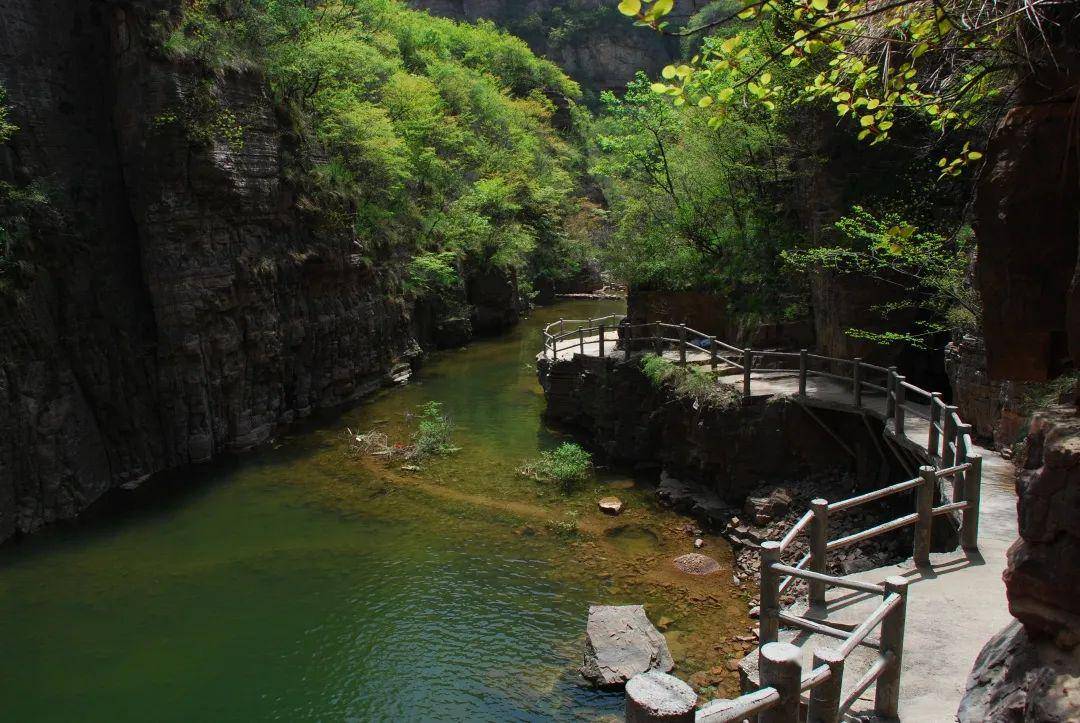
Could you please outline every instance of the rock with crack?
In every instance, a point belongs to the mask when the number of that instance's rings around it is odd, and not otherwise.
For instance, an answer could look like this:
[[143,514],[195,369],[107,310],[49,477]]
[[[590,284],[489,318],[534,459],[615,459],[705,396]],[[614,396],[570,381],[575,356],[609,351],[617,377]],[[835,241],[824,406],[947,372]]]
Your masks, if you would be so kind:
[[598,502],[598,506],[601,511],[608,515],[615,516],[619,515],[624,509],[624,504],[622,500],[614,496],[602,497]]
[[674,664],[664,636],[651,624],[642,605],[625,605],[621,606],[590,606],[587,628],[586,647],[581,673],[587,680],[600,687],[609,689],[623,687],[632,676],[651,670],[666,672],[673,670]]

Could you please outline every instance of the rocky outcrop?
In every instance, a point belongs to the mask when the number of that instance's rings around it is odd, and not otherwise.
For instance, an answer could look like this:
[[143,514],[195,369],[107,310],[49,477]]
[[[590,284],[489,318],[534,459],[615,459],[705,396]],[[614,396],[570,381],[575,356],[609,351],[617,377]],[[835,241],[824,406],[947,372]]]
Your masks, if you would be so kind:
[[1028,415],[1025,411],[1025,384],[1018,382],[992,380],[989,375],[986,364],[985,345],[982,339],[966,334],[946,345],[945,353],[945,367],[953,394],[952,403],[958,406],[961,418],[972,425],[976,435],[985,439],[992,439],[996,449],[1007,450],[1021,439],[1026,430]]
[[1061,405],[1036,414],[1019,460],[1017,483],[1020,538],[1010,548],[1004,577],[1010,611],[1018,619],[986,645],[973,668],[959,713],[960,721],[1070,721],[1080,719],[1080,602],[1075,594],[1080,585],[1080,439],[1080,418],[1075,407]]
[[[20,185],[38,179],[50,187],[58,223],[36,223],[31,240],[33,271],[26,282],[0,296],[0,539],[75,515],[112,487],[136,484],[157,471],[206,460],[269,440],[280,424],[357,399],[382,384],[395,364],[416,354],[408,307],[393,291],[386,268],[401,260],[363,257],[349,235],[317,234],[282,171],[292,148],[259,75],[235,72],[208,77],[194,64],[172,64],[157,53],[150,29],[161,11],[174,9],[179,1],[10,0],[0,15],[0,74],[19,131],[0,152],[0,177]],[[198,100],[230,115],[242,130],[242,142],[195,143],[173,118]]]
[[1030,40],[1030,73],[1017,89],[1017,102],[998,125],[989,141],[976,189],[974,224],[978,245],[977,281],[984,307],[983,318],[989,376],[994,379],[1043,381],[1080,362],[1080,288],[1077,268],[1080,227],[1080,158],[1075,150],[1080,146],[1080,128],[1074,120],[1080,79],[1080,20],[1068,3],[1042,8],[1038,34]]
[[1030,721],[1045,723],[1066,723],[1076,720],[1080,707],[1080,646],[1066,652],[1044,640],[1033,639],[1019,621],[1014,621],[986,645],[978,656],[957,715],[960,723],[1024,723]]
[[[653,77],[678,54],[678,44],[654,32],[636,27],[607,0],[409,0],[408,4],[441,16],[470,21],[486,19],[523,38],[537,54],[544,55],[558,64],[572,77],[592,91],[622,89],[639,69]],[[678,25],[706,5],[709,0],[681,0],[670,19]]]
[[1004,575],[1011,612],[1034,634],[1052,637],[1059,636],[1072,644],[1080,643],[1080,598],[1075,594],[1080,587],[1080,434],[1080,419],[1075,408],[1061,406],[1038,413],[1033,419],[1017,475],[1019,527],[1020,538],[1009,550],[1008,567]]
[[674,664],[664,636],[651,624],[642,605],[604,606],[590,606],[586,632],[586,648],[581,673],[588,680],[599,687],[614,688],[623,686],[631,677],[650,670],[658,670],[665,673],[673,670]]

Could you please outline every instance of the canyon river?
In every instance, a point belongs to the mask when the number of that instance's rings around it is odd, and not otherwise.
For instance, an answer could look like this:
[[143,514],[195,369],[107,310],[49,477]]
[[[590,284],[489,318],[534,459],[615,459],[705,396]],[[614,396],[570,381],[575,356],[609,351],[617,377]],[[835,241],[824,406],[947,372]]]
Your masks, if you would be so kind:
[[[304,422],[262,450],[159,478],[137,490],[115,492],[79,520],[9,544],[0,551],[0,689],[6,721],[341,720],[569,720],[619,717],[623,694],[591,690],[578,675],[589,603],[644,603],[652,622],[662,621],[681,676],[713,668],[732,656],[732,637],[747,632],[746,593],[732,585],[730,548],[720,539],[705,534],[706,549],[723,567],[722,573],[701,579],[679,575],[669,559],[693,549],[692,521],[656,505],[649,477],[604,470],[569,494],[516,473],[521,463],[564,439],[542,424],[543,397],[534,372],[541,327],[553,319],[595,317],[621,310],[621,303],[574,301],[538,310],[507,335],[432,356],[408,385],[387,390],[347,412]],[[440,401],[455,425],[456,454],[426,462],[419,471],[351,454],[345,430],[382,430],[395,440],[408,442],[411,412],[429,400]],[[596,509],[596,499],[614,493],[629,503],[622,516],[606,517]],[[716,692],[734,692],[733,673],[718,674]]]

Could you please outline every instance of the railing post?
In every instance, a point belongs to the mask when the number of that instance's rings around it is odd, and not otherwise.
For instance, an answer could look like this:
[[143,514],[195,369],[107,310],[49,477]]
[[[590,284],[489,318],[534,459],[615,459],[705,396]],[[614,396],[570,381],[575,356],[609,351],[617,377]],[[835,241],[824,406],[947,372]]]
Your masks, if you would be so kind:
[[853,372],[853,403],[856,408],[861,408],[862,404],[862,362],[861,358],[855,358]]
[[543,357],[545,360],[549,359],[548,332],[545,330],[541,332],[542,337],[543,349]]
[[679,354],[680,364],[685,365],[686,363],[686,326],[684,323],[679,326],[679,335],[680,347]]
[[654,327],[655,337],[654,341],[655,345],[655,352],[657,356],[662,356],[663,352],[662,329],[660,322],[655,322]]
[[831,648],[822,648],[814,651],[813,658],[813,670],[825,665],[830,669],[830,675],[828,679],[811,690],[810,695],[807,723],[837,723],[841,720],[839,708],[842,696],[842,684],[844,669],[844,659],[838,650]]
[[560,335],[564,333],[565,332],[564,325],[565,327],[565,322],[563,318],[559,318],[559,333]]
[[584,355],[585,351],[584,344],[584,330],[582,326],[578,326],[578,335],[580,355]]
[[940,433],[938,427],[941,422],[941,393],[937,392],[933,392],[930,396],[930,424],[927,448],[928,453],[934,457],[939,456]]
[[759,630],[759,644],[763,645],[777,641],[778,636],[779,590],[779,575],[771,566],[780,561],[780,552],[779,543],[775,541],[764,541],[759,549],[760,561],[759,575],[760,579]]
[[775,706],[759,714],[758,719],[759,723],[798,723],[799,717],[801,678],[801,654],[797,647],[789,643],[772,642],[762,647],[759,667],[762,686],[776,688],[780,695],[780,702]]
[[966,550],[978,550],[978,533],[981,492],[982,460],[981,455],[972,455],[969,460],[971,467],[964,475],[964,499],[969,505],[963,512],[961,539],[962,548]]
[[[956,458],[954,464],[965,464],[968,460],[968,450],[964,440],[965,436],[970,436],[972,428],[970,424],[965,423],[957,426],[956,440]],[[952,478],[952,496],[951,501],[956,502],[961,500],[964,493],[966,472],[956,472]]]
[[916,566],[929,566],[929,559],[931,543],[931,534],[933,519],[933,501],[935,488],[937,484],[937,477],[935,467],[923,466],[919,468],[921,482],[916,489],[916,511],[918,515],[914,533],[913,558]]
[[956,454],[957,448],[950,448],[950,444],[956,444],[957,440],[956,429],[956,424],[954,414],[959,407],[953,406],[946,406],[943,410],[944,421],[942,439],[942,467],[949,467],[955,465]]
[[749,398],[751,394],[751,382],[752,360],[752,349],[748,348],[743,351],[743,394],[744,398]]
[[885,415],[886,419],[892,419],[895,405],[895,400],[894,396],[895,390],[895,378],[897,374],[897,367],[892,366],[888,368],[886,383],[886,404]]
[[[810,532],[810,570],[823,574],[827,574],[828,501],[818,498],[811,501],[812,518]],[[825,607],[826,584],[820,581],[810,580],[809,585],[809,603],[812,608],[816,606]]]
[[891,656],[891,661],[876,682],[875,711],[881,718],[894,719],[898,716],[900,682],[903,655],[908,579],[896,576],[886,579],[884,585],[886,597],[895,594],[899,596],[899,602],[884,618],[881,627],[879,650],[882,655]]
[[718,359],[716,337],[714,336],[709,336],[710,346],[710,366],[712,371],[716,371],[718,364]]
[[903,437],[905,429],[905,411],[906,393],[903,384],[906,378],[897,374],[894,378],[895,391],[894,392],[895,399],[894,418],[894,431],[898,438]]
[[807,357],[808,351],[805,349],[801,349],[799,355],[799,397],[806,397],[807,362]]
[[599,355],[602,359],[605,355],[605,337],[606,329],[604,324],[599,324]]

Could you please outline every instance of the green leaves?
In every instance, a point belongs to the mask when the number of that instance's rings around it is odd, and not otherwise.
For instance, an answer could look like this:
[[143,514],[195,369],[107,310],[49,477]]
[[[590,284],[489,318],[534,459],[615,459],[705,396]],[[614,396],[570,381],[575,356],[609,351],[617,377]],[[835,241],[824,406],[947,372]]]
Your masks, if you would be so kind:
[[618,6],[619,11],[623,14],[632,17],[637,15],[640,13],[642,5],[641,0],[621,0]]

